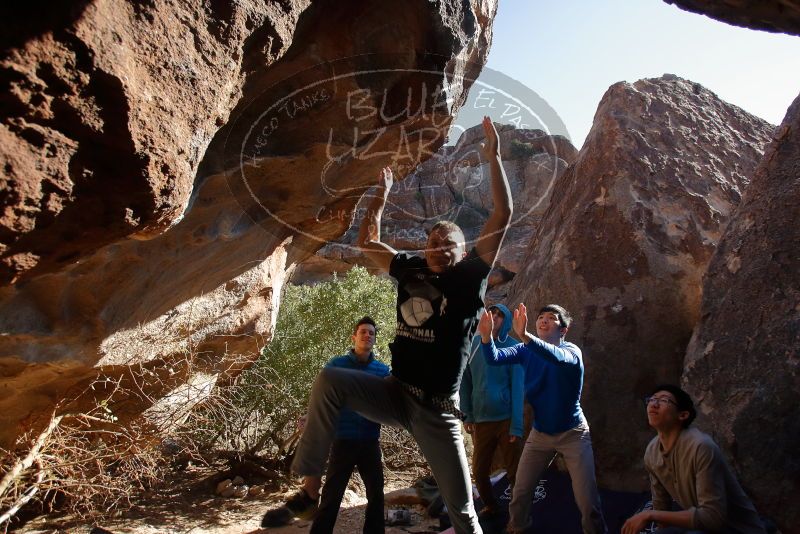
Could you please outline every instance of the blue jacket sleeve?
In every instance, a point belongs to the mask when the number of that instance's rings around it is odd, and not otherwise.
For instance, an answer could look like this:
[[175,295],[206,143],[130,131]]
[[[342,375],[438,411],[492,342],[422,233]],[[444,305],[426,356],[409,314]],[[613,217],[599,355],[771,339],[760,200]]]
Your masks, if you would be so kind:
[[390,375],[391,371],[388,365],[386,365],[381,362],[379,362],[381,366],[381,372],[380,376],[384,378]]
[[493,340],[490,340],[488,344],[481,343],[482,350],[487,364],[492,365],[501,365],[521,363],[524,360],[526,348],[522,343],[509,347],[497,350]]
[[581,353],[579,348],[573,344],[568,342],[569,348],[562,348],[546,342],[536,337],[532,337],[524,346],[527,351],[531,354],[557,364],[579,364]]
[[523,420],[524,404],[524,370],[521,364],[516,364],[511,367],[511,419],[510,434],[519,437],[523,437],[524,424]]

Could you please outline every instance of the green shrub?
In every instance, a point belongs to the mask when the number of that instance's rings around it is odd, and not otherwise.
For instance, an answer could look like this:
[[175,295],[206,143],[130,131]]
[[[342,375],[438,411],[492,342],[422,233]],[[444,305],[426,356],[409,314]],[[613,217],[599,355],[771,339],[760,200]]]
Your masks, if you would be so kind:
[[347,353],[351,345],[352,327],[362,317],[367,314],[375,320],[378,330],[375,352],[382,361],[388,363],[390,356],[388,345],[394,334],[396,289],[389,279],[371,275],[363,267],[355,267],[342,276],[314,285],[288,285],[285,289],[273,338],[263,350],[260,359],[233,383],[216,392],[215,398],[205,404],[201,418],[195,413],[193,439],[204,442],[205,448],[236,450],[280,460],[290,453],[287,439],[295,432],[297,419],[305,413],[312,383],[320,370],[331,357]]
[[396,325],[395,316],[396,289],[389,279],[372,275],[364,268],[356,266],[340,278],[335,275],[331,281],[310,285],[289,285],[285,290],[273,339],[263,352],[262,357],[256,365],[287,366],[295,372],[299,366],[315,375],[325,362],[333,356],[346,353],[351,346],[351,335],[354,324],[363,316],[369,315],[376,321],[378,332],[375,349],[376,354],[388,362],[389,351],[388,345],[393,336]]

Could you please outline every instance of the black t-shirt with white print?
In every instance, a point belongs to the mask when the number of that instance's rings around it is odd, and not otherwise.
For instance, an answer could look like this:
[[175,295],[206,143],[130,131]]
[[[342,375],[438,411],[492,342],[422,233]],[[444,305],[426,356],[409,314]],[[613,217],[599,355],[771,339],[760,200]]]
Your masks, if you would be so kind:
[[468,356],[470,344],[482,309],[490,267],[472,249],[464,259],[441,274],[432,273],[424,259],[407,253],[398,253],[392,260],[389,273],[398,281],[397,320],[396,336],[390,346],[392,357],[392,374],[402,381],[421,388],[430,394],[451,396],[458,391]]

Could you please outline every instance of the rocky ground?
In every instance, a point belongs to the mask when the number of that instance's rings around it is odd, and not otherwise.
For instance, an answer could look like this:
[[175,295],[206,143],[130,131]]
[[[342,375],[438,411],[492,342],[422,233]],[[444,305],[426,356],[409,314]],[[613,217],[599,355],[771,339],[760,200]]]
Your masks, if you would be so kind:
[[[294,489],[290,481],[272,481],[262,495],[242,499],[224,498],[213,494],[217,472],[206,467],[194,467],[172,475],[163,488],[142,498],[135,507],[111,519],[95,521],[68,516],[45,516],[37,518],[11,532],[26,534],[92,533],[97,534],[160,534],[165,533],[254,534],[269,533],[284,534],[309,532],[311,522],[297,520],[291,525],[277,529],[260,529],[260,520],[265,510],[281,502]],[[334,534],[350,534],[361,531],[366,501],[363,488],[355,479],[346,493]],[[420,473],[413,471],[392,471],[386,470],[387,506],[401,506],[389,503],[414,501],[414,491],[408,489]],[[386,534],[427,533],[438,532],[438,521],[426,517],[422,505],[406,505],[412,512],[412,525],[387,527]]]

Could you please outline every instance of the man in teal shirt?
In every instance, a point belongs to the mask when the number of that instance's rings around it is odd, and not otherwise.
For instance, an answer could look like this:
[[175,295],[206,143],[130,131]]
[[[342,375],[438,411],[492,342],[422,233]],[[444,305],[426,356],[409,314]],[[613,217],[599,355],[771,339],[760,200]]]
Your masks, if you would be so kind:
[[[473,476],[484,507],[479,513],[481,517],[494,515],[497,511],[497,502],[493,495],[490,474],[495,451],[499,449],[503,466],[506,470],[509,481],[513,487],[521,450],[523,431],[524,375],[521,365],[491,366],[487,364],[480,350],[480,335],[473,339],[468,365],[463,376],[460,391],[460,409],[465,414],[464,429],[473,436],[473,451],[472,464]],[[489,308],[493,323],[492,336],[498,348],[513,346],[519,341],[509,336],[512,325],[510,310],[502,304],[497,304]]]

